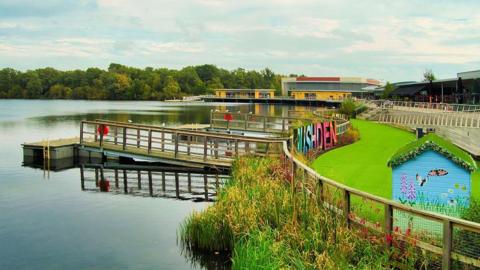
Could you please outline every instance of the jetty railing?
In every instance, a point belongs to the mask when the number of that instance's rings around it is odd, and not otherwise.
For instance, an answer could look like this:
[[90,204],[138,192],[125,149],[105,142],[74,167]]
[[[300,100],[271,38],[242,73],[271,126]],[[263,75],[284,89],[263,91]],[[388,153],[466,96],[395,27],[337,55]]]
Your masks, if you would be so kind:
[[[157,157],[216,165],[224,165],[228,166],[236,156],[248,155],[250,154],[260,156],[270,154],[280,154],[282,151],[282,144],[285,138],[269,138],[251,137],[201,131],[193,131],[170,128],[164,128],[156,126],[126,123],[102,120],[95,121],[82,121],[80,125],[80,144],[85,146],[96,147],[114,151],[120,151],[128,153],[153,157]],[[108,126],[108,134],[104,129]]]
[[[299,112],[294,114],[301,115],[301,117],[294,117],[270,116],[246,113],[224,112],[226,111],[217,112],[211,111],[210,126],[214,128],[251,131],[270,133],[284,133],[288,132],[290,128],[294,127],[297,123],[310,123],[314,120],[307,118],[304,112]],[[348,119],[346,119],[344,115],[336,113],[320,111],[314,113],[313,116],[327,120],[335,120],[337,123],[337,134],[342,134],[348,126]],[[293,114],[291,111],[289,114]],[[229,118],[225,117],[228,115]]]
[[428,269],[478,269],[480,265],[480,224],[441,214],[419,209],[361,191],[357,189],[344,185],[321,175],[294,157],[290,152],[287,142],[283,142],[283,148],[286,164],[291,167],[292,177],[292,182],[296,187],[301,186],[308,192],[308,183],[314,183],[319,197],[326,206],[342,216],[347,226],[376,234],[382,239],[386,239],[385,244],[388,249],[393,243],[389,240],[394,239],[414,245],[415,249],[419,249],[424,257],[430,258],[431,264],[424,267]]

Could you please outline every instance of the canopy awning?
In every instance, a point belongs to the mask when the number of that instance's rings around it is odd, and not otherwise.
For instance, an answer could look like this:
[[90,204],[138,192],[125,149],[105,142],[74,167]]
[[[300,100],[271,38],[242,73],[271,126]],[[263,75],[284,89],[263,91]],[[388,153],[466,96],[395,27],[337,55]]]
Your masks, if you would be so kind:
[[427,84],[412,84],[410,85],[403,85],[397,86],[397,87],[392,93],[392,95],[401,96],[413,96],[418,93],[426,89]]

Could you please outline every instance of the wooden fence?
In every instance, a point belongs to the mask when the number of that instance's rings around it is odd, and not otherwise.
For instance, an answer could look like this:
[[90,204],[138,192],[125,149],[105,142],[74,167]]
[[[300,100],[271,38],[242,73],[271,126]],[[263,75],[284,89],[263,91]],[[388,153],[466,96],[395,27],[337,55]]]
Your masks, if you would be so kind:
[[[244,155],[253,154],[258,156],[270,154],[280,154],[282,150],[282,143],[286,138],[263,138],[242,136],[200,131],[192,131],[168,128],[162,128],[154,126],[124,123],[101,120],[95,121],[82,121],[80,128],[80,144],[84,146],[100,148],[107,150],[126,153],[133,155],[161,158],[167,160],[173,160],[215,166],[229,166],[235,157]],[[108,135],[100,132],[104,126],[109,128]]]
[[[415,248],[422,250],[423,254],[431,256],[431,264],[424,267],[428,269],[472,269],[480,267],[480,224],[440,214],[422,210],[364,192],[347,186],[322,176],[312,169],[297,159],[290,152],[286,141],[283,146],[285,159],[292,172],[294,185],[303,187],[309,193],[308,183],[312,183],[319,191],[320,197],[324,204],[339,213],[349,227],[357,227],[377,233],[381,237],[391,236],[404,242],[415,242]],[[388,248],[392,243],[385,240],[385,244]]]

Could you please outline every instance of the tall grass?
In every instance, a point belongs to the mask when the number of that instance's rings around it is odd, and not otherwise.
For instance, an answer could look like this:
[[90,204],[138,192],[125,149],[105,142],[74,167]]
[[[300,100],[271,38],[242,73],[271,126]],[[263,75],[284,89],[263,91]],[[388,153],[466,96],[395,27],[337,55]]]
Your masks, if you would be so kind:
[[[220,193],[215,204],[200,213],[193,213],[181,226],[179,234],[185,249],[199,249],[211,252],[230,250],[233,255],[233,269],[377,269],[388,268],[392,256],[403,258],[403,254],[384,248],[382,236],[371,235],[347,228],[343,217],[324,205],[320,198],[316,184],[303,182],[302,186],[308,186],[309,192],[305,192],[300,186],[300,181],[292,184],[289,169],[278,159],[246,157],[236,160],[233,167],[231,180]],[[410,261],[402,260],[412,267],[416,260],[409,258]]]

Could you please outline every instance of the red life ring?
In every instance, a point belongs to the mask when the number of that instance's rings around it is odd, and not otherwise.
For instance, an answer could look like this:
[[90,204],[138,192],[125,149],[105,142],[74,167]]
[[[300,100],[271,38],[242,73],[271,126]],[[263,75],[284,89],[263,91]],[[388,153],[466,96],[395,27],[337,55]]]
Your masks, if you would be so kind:
[[104,135],[108,135],[109,131],[109,127],[106,125],[103,124],[99,125],[99,126],[97,130],[99,134]]

